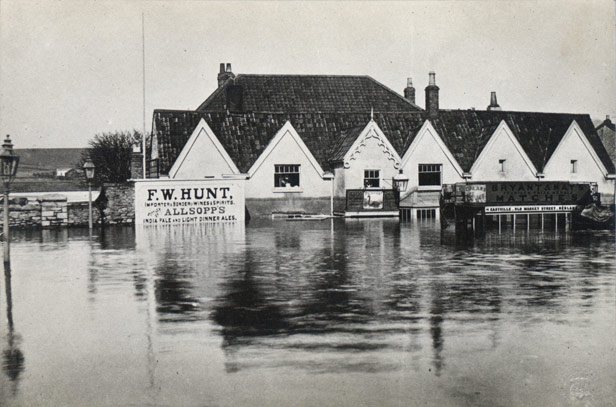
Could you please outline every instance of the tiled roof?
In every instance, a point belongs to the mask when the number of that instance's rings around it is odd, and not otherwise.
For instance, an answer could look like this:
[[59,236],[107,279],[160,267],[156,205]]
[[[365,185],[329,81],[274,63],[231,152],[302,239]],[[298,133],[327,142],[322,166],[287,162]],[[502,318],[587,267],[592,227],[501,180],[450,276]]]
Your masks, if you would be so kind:
[[[250,113],[236,114],[224,112],[211,112],[155,110],[154,115],[154,127],[158,140],[161,173],[166,174],[201,118],[206,121],[241,171],[246,173],[270,141],[288,119],[322,167],[328,171],[330,161],[340,160],[370,119],[370,113]],[[597,134],[589,115],[542,113],[462,110],[443,111],[431,122],[464,171],[469,171],[481,151],[501,121],[504,119],[540,173],[574,119],[584,132],[608,171],[614,173],[614,165]],[[373,118],[401,157],[427,118],[426,112],[375,113]]]
[[235,88],[241,95],[241,103],[236,108],[240,113],[254,112],[281,113],[368,113],[372,108],[376,112],[403,112],[420,111],[420,108],[397,93],[368,76],[295,75],[257,75],[239,74],[234,79],[230,79],[197,108],[199,112],[223,112],[229,109],[234,110],[227,101],[230,88]]
[[577,114],[522,112],[490,111],[460,110],[456,111],[440,111],[437,118],[431,121],[433,125],[464,171],[469,171],[493,132],[502,120],[506,122],[539,172],[543,171],[544,167],[572,122],[576,121],[597,153],[599,157],[610,173],[614,173],[614,166],[595,131],[594,127],[589,115]]
[[352,146],[355,141],[359,136],[366,125],[347,129],[342,131],[339,138],[337,140],[333,140],[330,150],[330,154],[329,159],[330,162],[338,162],[343,160],[345,155]]
[[[161,173],[166,175],[201,118],[206,120],[241,172],[247,172],[277,132],[288,119],[324,170],[329,170],[329,162],[341,160],[370,119],[370,113],[337,113],[333,112],[287,113],[243,113],[155,110],[154,115],[154,129],[157,136]],[[441,110],[436,118],[430,121],[464,171],[470,171],[471,167],[502,120],[506,122],[540,173],[543,169],[570,125],[575,120],[581,128],[610,174],[615,173],[614,165],[598,135],[589,116],[578,114],[459,110]],[[373,118],[401,157],[414,139],[427,117],[426,112],[399,112],[389,113],[375,112]]]
[[[247,172],[270,141],[288,119],[322,167],[327,171],[332,154],[332,147],[337,144],[340,149],[340,136],[343,131],[352,128],[359,132],[370,121],[370,113],[337,114],[331,113],[279,114],[263,113],[230,114],[219,112],[210,112],[204,113],[188,111],[155,110],[154,115],[154,127],[158,140],[158,147],[161,173],[166,174],[201,118],[205,120],[234,161],[240,171]],[[397,151],[401,151],[409,135],[416,132],[423,122],[422,115],[416,113],[394,114],[375,114],[374,118]],[[355,140],[348,137],[350,144]]]

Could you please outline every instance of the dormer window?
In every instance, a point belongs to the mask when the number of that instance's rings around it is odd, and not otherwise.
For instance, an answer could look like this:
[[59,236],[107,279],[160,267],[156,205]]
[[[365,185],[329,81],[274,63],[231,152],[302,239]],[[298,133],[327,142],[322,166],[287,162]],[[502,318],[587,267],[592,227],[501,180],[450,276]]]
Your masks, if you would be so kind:
[[499,169],[501,173],[504,173],[506,170],[506,159],[499,159]]
[[577,173],[578,169],[577,168],[577,160],[571,160],[571,173]]

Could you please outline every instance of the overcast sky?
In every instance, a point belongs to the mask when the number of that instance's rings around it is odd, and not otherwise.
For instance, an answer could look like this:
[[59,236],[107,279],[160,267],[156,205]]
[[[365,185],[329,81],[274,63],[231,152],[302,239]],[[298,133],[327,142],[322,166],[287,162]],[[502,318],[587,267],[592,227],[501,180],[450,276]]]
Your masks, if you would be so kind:
[[215,89],[219,62],[231,62],[234,73],[287,74],[334,74],[369,75],[402,94],[408,76],[414,78],[418,104],[423,107],[429,70],[435,70],[443,109],[487,108],[490,91],[497,91],[498,102],[505,110],[590,113],[593,119],[604,119],[606,114],[616,115],[615,10],[612,0],[544,1],[505,1],[289,2],[130,1],[54,1],[0,0],[0,132],[11,135],[17,148],[38,147],[83,147],[95,133],[143,128],[142,79],[142,12],[145,16],[146,125],[149,132],[153,108],[194,109]]

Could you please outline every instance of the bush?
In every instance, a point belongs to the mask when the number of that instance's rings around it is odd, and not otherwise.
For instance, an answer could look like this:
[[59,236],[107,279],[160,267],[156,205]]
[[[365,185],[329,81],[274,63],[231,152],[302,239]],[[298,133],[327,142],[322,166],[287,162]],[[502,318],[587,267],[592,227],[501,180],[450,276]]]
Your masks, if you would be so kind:
[[141,144],[141,133],[134,130],[131,132],[126,131],[118,132],[97,134],[89,143],[89,147],[83,154],[79,170],[83,173],[82,166],[89,157],[96,166],[94,184],[99,186],[103,183],[121,183],[126,181],[131,178],[131,158],[133,145],[137,144]]

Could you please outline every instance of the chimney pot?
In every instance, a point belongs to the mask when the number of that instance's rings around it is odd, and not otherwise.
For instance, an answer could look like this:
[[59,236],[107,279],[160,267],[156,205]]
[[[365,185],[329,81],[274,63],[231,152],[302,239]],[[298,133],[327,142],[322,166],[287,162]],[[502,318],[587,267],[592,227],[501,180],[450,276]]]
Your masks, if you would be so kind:
[[610,121],[610,115],[606,115],[606,121]]
[[412,103],[415,104],[415,88],[413,87],[412,78],[407,78],[407,86],[404,90],[404,97]]
[[491,94],[490,100],[490,104],[487,108],[488,111],[500,111],[502,110],[500,106],[498,105],[497,100],[496,92],[492,91]]
[[220,66],[220,72],[219,72],[217,77],[218,81],[218,87],[220,87],[229,79],[235,78],[235,75],[232,73],[231,68],[231,64],[227,62],[225,67],[225,63],[221,63]]
[[427,111],[430,118],[435,118],[438,116],[439,104],[439,88],[435,82],[435,72],[430,70],[429,75],[429,85],[425,89],[425,110]]

